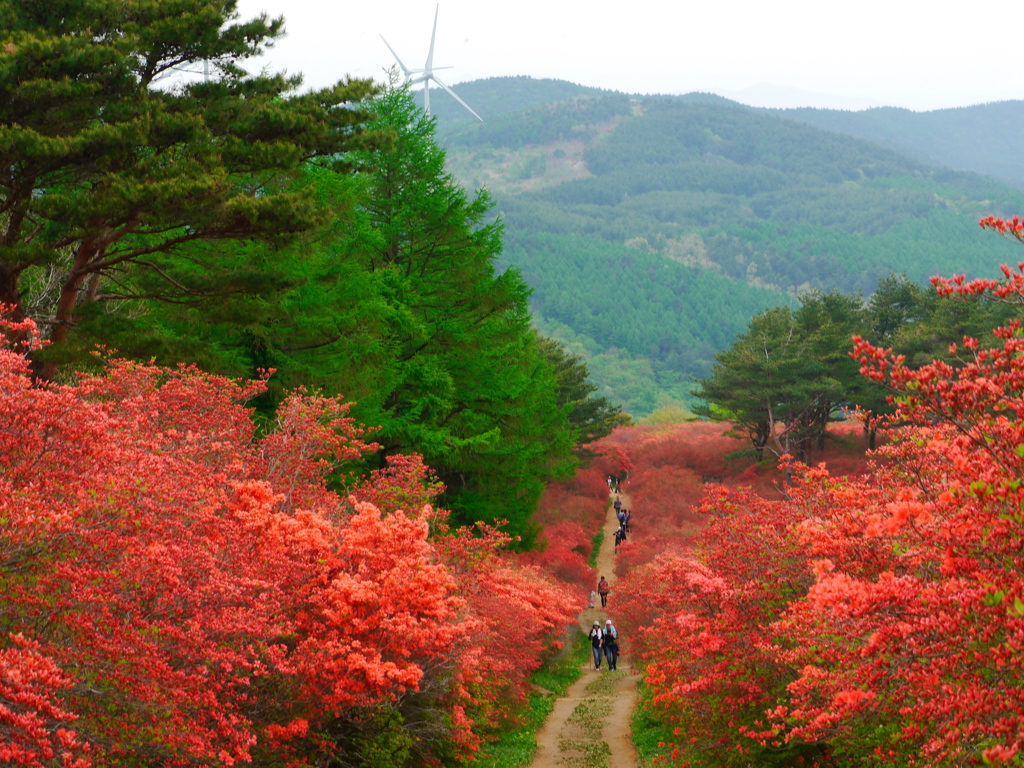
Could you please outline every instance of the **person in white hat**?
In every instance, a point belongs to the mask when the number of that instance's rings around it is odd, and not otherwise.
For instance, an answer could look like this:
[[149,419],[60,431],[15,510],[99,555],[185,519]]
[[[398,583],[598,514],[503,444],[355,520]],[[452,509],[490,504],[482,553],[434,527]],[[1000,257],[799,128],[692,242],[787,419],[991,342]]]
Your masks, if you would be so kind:
[[607,657],[609,670],[613,671],[617,669],[617,659],[619,650],[617,630],[609,618],[606,622],[604,630],[604,641],[603,646]]
[[589,634],[595,665],[595,669],[599,670],[601,667],[601,662],[603,651],[604,635],[599,622],[595,620]]

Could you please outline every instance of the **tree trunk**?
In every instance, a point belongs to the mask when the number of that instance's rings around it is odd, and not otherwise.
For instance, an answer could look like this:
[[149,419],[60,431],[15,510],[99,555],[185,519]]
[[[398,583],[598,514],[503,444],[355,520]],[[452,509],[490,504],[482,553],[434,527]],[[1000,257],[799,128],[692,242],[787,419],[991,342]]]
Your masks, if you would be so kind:
[[[18,284],[21,269],[0,265],[0,316],[10,321],[19,322],[25,319],[24,310]],[[1,331],[13,348],[18,349],[23,347],[28,340],[28,334],[24,331],[14,331],[4,327]]]
[[[57,303],[54,328],[49,340],[51,346],[61,343],[75,323],[74,312],[78,302],[79,293],[83,283],[90,273],[84,270],[98,251],[94,240],[84,240],[75,253],[72,269],[63,286]],[[33,380],[38,381],[51,381],[57,373],[58,365],[53,362],[39,362],[33,364]]]

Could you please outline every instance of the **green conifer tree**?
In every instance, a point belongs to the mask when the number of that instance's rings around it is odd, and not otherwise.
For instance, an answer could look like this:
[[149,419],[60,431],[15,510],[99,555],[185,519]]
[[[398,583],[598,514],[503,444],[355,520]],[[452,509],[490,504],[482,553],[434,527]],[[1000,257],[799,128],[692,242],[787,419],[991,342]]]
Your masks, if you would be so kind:
[[[194,293],[194,288],[177,279],[174,257],[184,245],[229,240],[272,240],[311,228],[322,215],[307,190],[286,182],[312,157],[339,168],[347,151],[360,144],[365,113],[350,107],[373,90],[369,81],[347,81],[319,91],[297,94],[300,77],[246,74],[241,65],[281,35],[284,21],[261,16],[245,23],[237,20],[236,0],[92,0],[86,3],[73,0],[6,0],[0,4],[0,206],[0,303],[13,306],[16,315],[37,318],[57,351],[79,321],[84,303],[173,298]],[[208,82],[200,76],[205,61],[216,75]],[[139,275],[160,277],[146,282],[148,292],[139,291]],[[195,72],[191,79],[178,79],[183,68]],[[234,286],[212,286],[211,290],[230,293]],[[216,248],[204,252],[216,264]],[[53,375],[52,362],[39,373]]]

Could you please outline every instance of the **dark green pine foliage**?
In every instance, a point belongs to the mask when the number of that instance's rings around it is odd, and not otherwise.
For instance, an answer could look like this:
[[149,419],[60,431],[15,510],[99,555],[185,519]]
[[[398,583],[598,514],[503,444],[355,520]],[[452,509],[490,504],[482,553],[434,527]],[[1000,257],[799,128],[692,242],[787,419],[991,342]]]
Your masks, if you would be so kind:
[[598,389],[590,380],[589,368],[581,357],[570,352],[558,341],[540,336],[539,345],[556,376],[559,404],[568,407],[568,419],[578,447],[591,443],[611,433],[617,426],[630,424],[632,420],[628,414],[623,413],[619,407],[613,405],[604,397],[594,398],[593,394]]
[[760,459],[767,448],[777,455],[789,453],[804,461],[811,450],[824,448],[828,419],[842,417],[848,408],[866,411],[865,428],[873,448],[878,417],[893,413],[890,390],[860,375],[860,362],[849,357],[855,334],[905,356],[911,365],[922,365],[938,359],[955,363],[954,343],[961,350],[964,336],[988,340],[991,328],[1006,324],[1017,316],[1017,308],[982,296],[940,296],[915,284],[904,275],[889,274],[880,281],[879,290],[865,303],[860,296],[833,291],[804,293],[798,310],[781,307],[756,315],[732,345],[717,355],[710,376],[700,381],[696,394],[710,403],[701,412],[713,418],[732,421],[746,434]]
[[[787,307],[776,307],[751,318],[748,329],[727,349],[717,355],[710,377],[699,382],[697,395],[712,405],[711,416],[731,421],[746,433],[760,460],[766,447],[777,455],[794,452],[801,436],[791,427],[804,420],[806,411],[815,407],[821,388],[817,380],[823,371],[802,338],[792,311]],[[826,396],[831,399],[836,393],[827,390]]]
[[[52,376],[64,343],[79,323],[87,305],[115,301],[194,299],[200,289],[229,295],[248,279],[242,274],[228,279],[220,248],[195,248],[179,259],[183,246],[223,241],[272,242],[313,227],[324,217],[306,188],[289,183],[311,157],[340,169],[348,150],[363,145],[360,128],[367,115],[351,106],[373,91],[369,81],[345,82],[323,90],[295,95],[301,79],[269,74],[250,76],[240,66],[283,33],[283,21],[262,17],[239,23],[234,0],[73,0],[5,0],[0,3],[0,228],[0,301],[41,322],[52,344],[41,375]],[[198,267],[217,274],[202,287],[184,282]],[[207,83],[200,76],[205,61],[215,76]],[[182,68],[194,71],[191,81],[176,81]]]
[[360,267],[388,285],[393,313],[387,341],[393,362],[380,381],[372,407],[360,407],[369,422],[382,426],[377,438],[389,453],[419,451],[449,487],[445,501],[464,521],[506,519],[518,535],[532,535],[528,521],[546,481],[570,471],[574,436],[567,419],[573,406],[559,399],[558,379],[531,329],[527,300],[529,291],[515,269],[497,275],[494,263],[502,248],[500,224],[490,220],[491,201],[485,192],[470,196],[445,170],[445,154],[434,141],[434,125],[414,104],[407,89],[391,88],[373,102],[377,128],[394,136],[391,148],[363,155],[366,185],[358,211],[357,242],[346,247],[358,256]]
[[300,385],[355,401],[353,416],[377,429],[372,438],[383,446],[378,461],[393,453],[419,453],[449,487],[443,502],[463,521],[505,519],[527,545],[533,535],[530,518],[546,481],[572,472],[574,444],[609,432],[619,411],[589,397],[586,368],[575,359],[564,360],[532,330],[527,302],[529,291],[515,269],[498,274],[494,263],[502,248],[501,225],[492,220],[490,199],[484,194],[470,195],[445,172],[445,155],[433,141],[433,126],[404,89],[391,88],[363,106],[376,116],[368,128],[384,138],[376,148],[348,154],[358,173],[353,175],[310,164],[293,184],[303,188],[317,207],[332,214],[320,227],[282,243],[189,244],[182,252],[200,264],[205,250],[214,247],[232,274],[249,276],[231,292],[215,296],[197,289],[212,273],[195,268],[181,279],[196,292],[188,301],[151,303],[141,312],[119,307],[86,316],[79,337],[90,344],[100,340],[126,353],[167,362],[197,360],[210,369],[235,375],[255,375],[259,368],[274,368],[270,391],[257,406],[269,413],[285,391]]
[[700,382],[698,394],[713,406],[705,411],[714,417],[732,421],[747,434],[759,459],[766,448],[778,456],[787,453],[805,461],[810,450],[823,449],[827,424],[846,407],[870,407],[884,401],[884,390],[859,375],[859,364],[849,357],[853,335],[863,335],[869,316],[859,296],[833,292],[812,292],[801,297],[801,305],[795,312],[786,307],[773,308],[752,318],[747,329],[728,349],[718,354],[710,376]]

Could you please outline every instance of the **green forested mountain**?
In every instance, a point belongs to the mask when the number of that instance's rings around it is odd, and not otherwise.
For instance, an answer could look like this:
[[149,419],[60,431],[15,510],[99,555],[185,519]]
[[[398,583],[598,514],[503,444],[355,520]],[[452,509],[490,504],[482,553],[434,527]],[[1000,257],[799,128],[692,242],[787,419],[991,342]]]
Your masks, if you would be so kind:
[[491,188],[506,225],[505,259],[519,268],[533,290],[532,305],[537,324],[585,356],[604,394],[639,416],[664,403],[686,398],[690,377],[707,375],[712,358],[765,306],[794,303],[801,291],[834,289],[871,295],[881,277],[896,271],[920,283],[937,273],[992,274],[1000,263],[1018,258],[1011,245],[978,229],[979,216],[1024,211],[1024,193],[992,178],[932,165],[873,143],[698,93],[682,97],[634,97],[608,92],[579,95],[523,111],[501,113],[485,123],[455,122],[444,131],[451,169],[467,186]]
[[804,108],[774,111],[780,116],[801,121],[825,129],[849,134],[895,150],[925,162],[986,174],[1020,188],[1024,188],[1024,156],[1021,152],[1024,138],[1024,100],[1013,100],[955,108],[921,112],[892,107],[886,107],[854,112],[848,111]]

